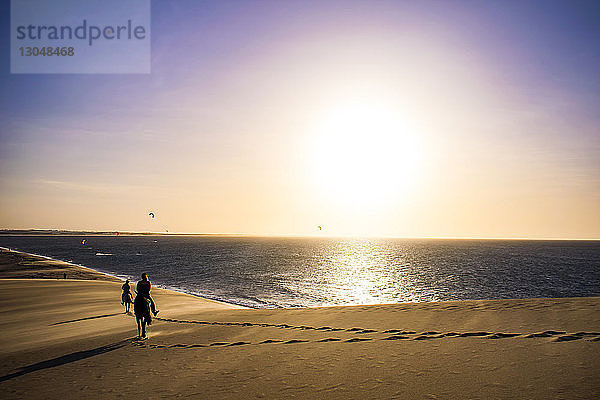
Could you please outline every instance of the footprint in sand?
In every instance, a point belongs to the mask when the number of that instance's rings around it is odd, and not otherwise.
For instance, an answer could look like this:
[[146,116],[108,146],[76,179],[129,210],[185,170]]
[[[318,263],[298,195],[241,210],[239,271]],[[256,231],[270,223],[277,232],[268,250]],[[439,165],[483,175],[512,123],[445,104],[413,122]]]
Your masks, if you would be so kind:
[[369,338],[360,338],[356,337],[358,338],[352,338],[345,341],[345,342],[350,343],[354,342],[369,341],[373,339]]
[[398,329],[391,329],[383,332],[383,333],[387,333],[404,334],[414,334],[417,332],[413,331],[409,331]]
[[507,333],[497,332],[499,333],[495,333],[488,337],[490,339],[498,339],[515,337],[521,335],[518,333]]
[[492,333],[488,332],[467,332],[459,335],[459,337],[480,337],[492,335]]
[[268,339],[266,340],[265,340],[259,343],[260,344],[278,343],[283,342],[283,340]]
[[433,339],[442,338],[445,336],[442,334],[438,335],[421,335],[414,338],[413,340],[426,340]]
[[600,336],[600,332],[578,332],[574,334],[576,335],[583,336]]
[[296,327],[295,329],[308,330],[316,330],[316,328],[315,327],[307,326],[298,326],[300,327]]
[[530,334],[524,337],[529,338],[548,337],[565,334],[567,333],[564,331],[558,331],[548,330],[550,331],[539,332]]
[[324,339],[318,340],[318,342],[326,342],[341,341],[341,339],[337,338],[326,338]]
[[410,337],[409,336],[401,335],[394,335],[381,339],[384,340],[395,340],[406,339],[410,339]]

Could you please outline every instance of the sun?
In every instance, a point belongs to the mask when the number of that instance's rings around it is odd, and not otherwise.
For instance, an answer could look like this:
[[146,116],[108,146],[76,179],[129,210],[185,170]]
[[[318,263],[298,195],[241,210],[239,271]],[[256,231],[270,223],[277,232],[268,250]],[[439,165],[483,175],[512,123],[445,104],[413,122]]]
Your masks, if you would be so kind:
[[314,183],[318,186],[319,192],[329,201],[338,206],[347,206],[353,209],[379,207],[386,203],[392,203],[410,188],[418,176],[421,155],[418,138],[401,118],[399,113],[392,108],[371,101],[347,104],[337,108],[328,113],[316,131],[313,143],[311,169]]

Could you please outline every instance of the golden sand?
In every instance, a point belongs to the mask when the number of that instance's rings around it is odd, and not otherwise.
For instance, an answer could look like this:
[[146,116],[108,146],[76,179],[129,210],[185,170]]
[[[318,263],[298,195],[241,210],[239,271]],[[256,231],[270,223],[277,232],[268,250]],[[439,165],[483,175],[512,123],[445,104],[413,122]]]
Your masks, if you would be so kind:
[[161,312],[149,330],[149,339],[138,341],[134,317],[124,314],[120,301],[120,282],[91,270],[32,256],[2,252],[0,277],[14,276],[29,277],[52,270],[60,278],[62,269],[79,269],[81,279],[0,279],[0,388],[3,398],[51,399],[155,398],[244,399],[263,398],[342,399],[600,399],[600,298],[582,298],[472,301],[297,309],[251,310],[161,289],[151,290]]

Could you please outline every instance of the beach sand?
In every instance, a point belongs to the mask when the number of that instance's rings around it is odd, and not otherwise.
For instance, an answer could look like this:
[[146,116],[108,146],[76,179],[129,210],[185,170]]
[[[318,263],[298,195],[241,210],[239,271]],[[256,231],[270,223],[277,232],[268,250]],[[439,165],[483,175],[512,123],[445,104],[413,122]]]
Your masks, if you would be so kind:
[[[32,256],[2,252],[0,261],[0,293],[0,388],[3,398],[84,399],[140,397],[155,398],[249,399],[260,398],[344,399],[588,399],[600,398],[600,298],[582,298],[472,301],[297,309],[252,310],[156,288],[152,292],[161,312],[149,330],[149,339],[138,341],[134,317],[124,314],[120,301],[120,281],[90,270]],[[71,271],[76,279],[13,279],[18,278],[62,277],[62,269]]]

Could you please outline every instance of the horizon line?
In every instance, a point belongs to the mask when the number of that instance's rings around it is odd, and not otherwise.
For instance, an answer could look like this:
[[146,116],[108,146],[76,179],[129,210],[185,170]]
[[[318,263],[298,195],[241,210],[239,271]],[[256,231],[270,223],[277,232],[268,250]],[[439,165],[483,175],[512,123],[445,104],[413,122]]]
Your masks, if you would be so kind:
[[333,239],[337,238],[352,239],[395,239],[416,240],[420,239],[451,240],[513,240],[552,241],[600,241],[600,238],[547,237],[528,237],[510,236],[506,237],[500,236],[419,236],[351,235],[337,235],[303,234],[271,234],[249,233],[225,233],[219,232],[204,233],[192,232],[164,232],[142,231],[95,230],[58,229],[38,228],[16,229],[4,229],[0,229],[0,234],[10,234],[11,230],[15,234],[20,234],[17,232],[29,232],[41,235],[50,234],[42,232],[57,232],[64,235],[72,234],[76,236],[81,234],[110,235],[122,234],[127,235],[150,235],[173,236],[218,236],[241,237],[271,237],[294,238],[324,238]]

